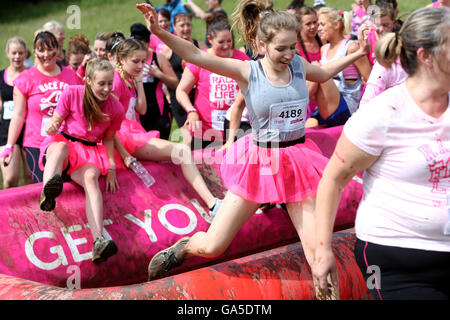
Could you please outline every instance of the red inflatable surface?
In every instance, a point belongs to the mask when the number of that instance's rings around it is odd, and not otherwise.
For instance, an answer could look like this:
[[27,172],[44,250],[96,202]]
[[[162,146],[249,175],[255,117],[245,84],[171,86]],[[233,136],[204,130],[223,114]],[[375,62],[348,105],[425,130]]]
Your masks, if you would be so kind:
[[[73,182],[65,183],[63,193],[57,200],[54,212],[42,212],[38,206],[42,183],[0,191],[0,274],[63,288],[77,287],[81,289],[129,285],[147,281],[147,265],[155,253],[169,246],[181,237],[208,229],[210,222],[205,205],[183,177],[180,167],[174,164],[146,162],[145,166],[156,179],[156,183],[148,189],[130,170],[118,173],[120,188],[115,194],[104,193],[104,236],[114,239],[120,251],[105,263],[95,264],[91,262],[92,237],[87,224],[83,190]],[[243,227],[224,255],[216,259],[192,258],[175,271],[179,273],[299,241],[297,235],[286,212],[277,207],[263,212],[259,211]],[[335,230],[343,230],[353,225],[357,207],[363,187],[356,181],[352,181],[345,189],[335,224]],[[326,156],[330,156],[342,128],[310,130],[306,134],[314,140]],[[218,163],[209,163],[211,165],[198,164],[213,193],[222,198],[225,191],[215,169]],[[204,162],[208,163],[208,153],[196,150],[195,158],[203,157]],[[100,186],[104,191],[104,179],[100,179]]]

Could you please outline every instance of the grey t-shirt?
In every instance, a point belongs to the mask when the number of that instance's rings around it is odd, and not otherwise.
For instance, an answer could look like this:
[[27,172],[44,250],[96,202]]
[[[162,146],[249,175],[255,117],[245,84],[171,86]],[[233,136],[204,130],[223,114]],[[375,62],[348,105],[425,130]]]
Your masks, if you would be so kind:
[[273,85],[267,78],[261,60],[253,61],[249,61],[251,69],[249,77],[248,89],[244,96],[254,139],[260,142],[280,142],[296,140],[304,136],[305,130],[306,113],[308,104],[308,91],[305,79],[305,75],[300,57],[296,55],[289,65],[291,76],[291,80],[288,84],[280,86]]

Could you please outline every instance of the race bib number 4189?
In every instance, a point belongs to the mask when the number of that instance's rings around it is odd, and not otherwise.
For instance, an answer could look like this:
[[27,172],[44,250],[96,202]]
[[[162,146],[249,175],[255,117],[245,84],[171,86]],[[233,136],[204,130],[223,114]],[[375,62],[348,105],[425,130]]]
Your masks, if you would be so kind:
[[269,129],[287,132],[303,129],[305,128],[307,106],[308,104],[308,99],[298,100],[273,104],[270,106],[270,110]]

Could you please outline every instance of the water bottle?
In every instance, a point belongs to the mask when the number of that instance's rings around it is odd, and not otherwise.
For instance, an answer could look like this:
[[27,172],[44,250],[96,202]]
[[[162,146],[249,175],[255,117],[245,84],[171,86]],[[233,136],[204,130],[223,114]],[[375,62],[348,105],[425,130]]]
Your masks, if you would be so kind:
[[151,186],[156,182],[154,178],[146,169],[141,163],[133,158],[131,166],[131,168],[135,173],[143,182],[146,187],[150,187]]
[[143,77],[142,79],[143,83],[152,83],[154,82],[154,78],[150,75],[148,74],[150,66],[148,63],[145,63],[143,71]]

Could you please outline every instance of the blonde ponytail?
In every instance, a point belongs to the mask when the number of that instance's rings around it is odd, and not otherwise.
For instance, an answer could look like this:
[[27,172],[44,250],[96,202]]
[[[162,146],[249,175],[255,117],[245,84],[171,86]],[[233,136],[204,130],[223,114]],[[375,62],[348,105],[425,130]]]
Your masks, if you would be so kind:
[[395,33],[386,33],[377,43],[375,47],[375,53],[377,61],[385,68],[390,68],[392,64],[396,62],[400,55],[402,46],[400,37]]

